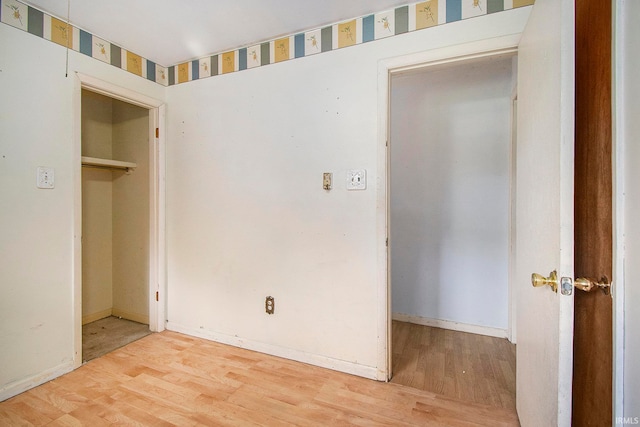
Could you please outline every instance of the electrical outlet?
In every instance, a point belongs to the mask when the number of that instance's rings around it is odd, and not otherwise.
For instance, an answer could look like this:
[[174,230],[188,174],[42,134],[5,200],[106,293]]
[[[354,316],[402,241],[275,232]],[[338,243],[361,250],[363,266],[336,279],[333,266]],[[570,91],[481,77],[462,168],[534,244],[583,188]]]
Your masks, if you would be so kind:
[[275,308],[275,301],[273,297],[269,296],[267,296],[265,301],[265,305],[266,313],[269,314],[274,314]]
[[49,167],[37,167],[37,188],[46,189],[53,189],[55,184],[55,180],[54,169]]

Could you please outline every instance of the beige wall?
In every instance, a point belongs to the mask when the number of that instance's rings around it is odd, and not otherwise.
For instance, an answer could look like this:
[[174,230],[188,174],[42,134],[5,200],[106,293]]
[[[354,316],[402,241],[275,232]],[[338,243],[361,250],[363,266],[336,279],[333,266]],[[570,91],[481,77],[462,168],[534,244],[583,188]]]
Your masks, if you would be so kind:
[[[83,290],[82,295],[82,308],[83,324],[110,315],[113,303],[112,292],[112,177],[112,171],[93,168],[82,168],[82,217],[83,224],[82,257],[83,262],[82,275]],[[82,155],[101,158],[112,158],[112,101],[106,97],[87,91],[83,91],[82,102]]]
[[115,315],[148,324],[149,302],[148,286],[149,276],[149,145],[148,139],[149,131],[149,111],[120,101],[114,101],[113,110],[113,159],[136,162],[138,167],[130,175],[120,171],[113,173],[113,309]]
[[112,314],[148,324],[149,230],[149,157],[148,146],[149,112],[142,108],[87,91],[83,91],[82,106],[82,152],[83,156],[129,161],[137,163],[137,168],[129,174],[124,171],[92,168],[83,168],[83,324]]

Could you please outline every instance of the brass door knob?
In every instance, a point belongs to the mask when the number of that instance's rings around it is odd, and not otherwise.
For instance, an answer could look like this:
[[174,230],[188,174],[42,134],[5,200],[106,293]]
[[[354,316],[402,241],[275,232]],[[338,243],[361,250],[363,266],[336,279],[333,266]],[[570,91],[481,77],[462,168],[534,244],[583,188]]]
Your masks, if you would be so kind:
[[532,273],[531,280],[533,287],[541,287],[547,285],[551,287],[554,292],[557,292],[558,285],[558,281],[557,272],[554,270],[549,274],[549,278],[536,273]]
[[575,280],[575,286],[576,288],[586,292],[590,292],[595,289],[599,289],[603,291],[608,296],[611,292],[611,288],[612,284],[606,276],[604,276],[598,281],[591,278],[579,278]]

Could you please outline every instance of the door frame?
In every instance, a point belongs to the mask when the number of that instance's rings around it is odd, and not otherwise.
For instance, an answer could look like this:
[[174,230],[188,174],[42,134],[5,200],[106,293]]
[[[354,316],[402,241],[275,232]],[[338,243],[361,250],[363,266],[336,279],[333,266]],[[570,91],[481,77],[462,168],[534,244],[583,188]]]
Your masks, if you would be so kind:
[[73,213],[74,220],[73,253],[73,306],[74,348],[74,369],[82,365],[82,191],[81,152],[81,94],[84,89],[115,99],[129,103],[149,110],[149,163],[150,167],[149,234],[149,327],[152,332],[160,332],[165,329],[166,309],[166,276],[165,197],[166,193],[165,184],[165,105],[162,101],[81,73],[75,73],[73,106],[74,118],[73,143],[73,182],[74,186]]
[[612,195],[613,243],[612,247],[613,259],[612,295],[613,299],[613,362],[612,385],[613,392],[612,407],[613,424],[625,416],[625,402],[624,398],[625,384],[625,337],[628,332],[625,329],[625,289],[627,285],[625,278],[626,243],[626,223],[627,193],[626,184],[630,178],[631,170],[627,168],[628,162],[627,158],[630,154],[627,148],[630,143],[626,137],[626,130],[629,126],[626,121],[625,108],[625,102],[629,94],[625,71],[627,57],[626,44],[628,31],[623,13],[628,12],[629,7],[616,2],[612,2],[612,40],[613,44],[612,55],[612,152],[613,188]]
[[[378,90],[377,171],[377,214],[376,231],[378,267],[377,276],[378,311],[377,326],[377,379],[381,381],[389,381],[392,374],[392,345],[391,329],[392,325],[390,252],[388,244],[390,236],[389,157],[390,117],[390,91],[391,75],[420,68],[500,55],[517,53],[520,34],[515,34],[425,51],[413,54],[396,57],[380,61],[378,65]],[[511,323],[508,329],[513,329]],[[508,308],[511,310],[511,301]]]

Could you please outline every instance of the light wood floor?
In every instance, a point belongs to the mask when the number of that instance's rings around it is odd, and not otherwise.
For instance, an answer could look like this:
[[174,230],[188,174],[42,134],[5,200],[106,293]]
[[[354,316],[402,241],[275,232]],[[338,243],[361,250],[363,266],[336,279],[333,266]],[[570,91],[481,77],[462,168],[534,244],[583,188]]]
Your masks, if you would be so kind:
[[485,336],[401,322],[393,321],[392,330],[392,354],[393,377],[391,382],[408,386],[462,400],[489,405],[515,411],[515,380],[516,364],[515,345],[504,339]]
[[91,360],[104,355],[114,350],[150,334],[149,326],[144,324],[112,316],[105,318],[83,325],[82,330],[83,337],[82,346],[82,356],[84,362]]
[[511,411],[458,400],[396,384],[378,382],[228,346],[171,332],[165,332],[150,335],[93,361],[70,373],[0,404],[0,425],[84,425],[97,426],[114,424],[163,426],[278,425],[328,426],[333,425],[386,426],[518,426],[517,416]]

